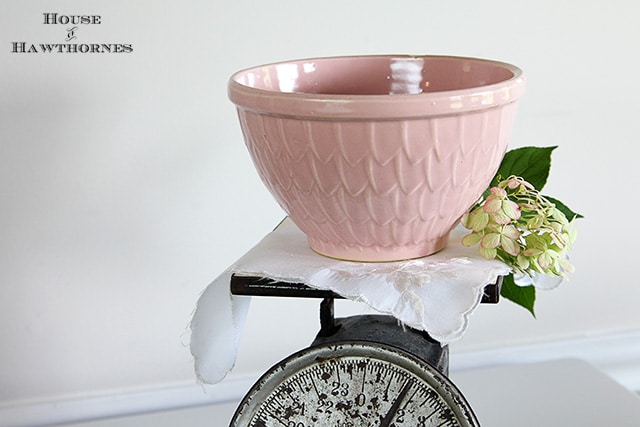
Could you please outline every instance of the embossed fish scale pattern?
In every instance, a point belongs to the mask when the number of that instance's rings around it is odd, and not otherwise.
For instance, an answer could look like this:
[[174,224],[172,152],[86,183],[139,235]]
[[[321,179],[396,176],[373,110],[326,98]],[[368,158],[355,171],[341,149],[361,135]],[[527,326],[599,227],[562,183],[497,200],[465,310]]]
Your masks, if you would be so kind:
[[365,123],[357,120],[338,122],[305,120],[256,114],[250,111],[239,111],[241,125],[247,146],[261,178],[283,208],[309,237],[310,245],[319,252],[334,256],[346,249],[358,248],[367,259],[376,258],[375,253],[402,247],[423,247],[431,253],[445,245],[449,231],[459,218],[482,193],[493,176],[506,149],[515,110],[515,103],[501,107],[460,115],[440,116],[425,120],[393,120]]

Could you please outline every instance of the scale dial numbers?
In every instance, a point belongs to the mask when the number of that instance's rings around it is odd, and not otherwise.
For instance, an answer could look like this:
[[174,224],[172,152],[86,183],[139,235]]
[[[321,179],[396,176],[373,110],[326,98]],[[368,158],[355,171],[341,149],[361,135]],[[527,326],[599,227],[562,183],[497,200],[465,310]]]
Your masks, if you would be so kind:
[[344,427],[478,427],[478,423],[464,398],[447,378],[429,365],[400,350],[376,343],[348,342],[313,347],[294,354],[268,371],[249,392],[234,415],[231,426],[271,427],[304,427],[321,426]]

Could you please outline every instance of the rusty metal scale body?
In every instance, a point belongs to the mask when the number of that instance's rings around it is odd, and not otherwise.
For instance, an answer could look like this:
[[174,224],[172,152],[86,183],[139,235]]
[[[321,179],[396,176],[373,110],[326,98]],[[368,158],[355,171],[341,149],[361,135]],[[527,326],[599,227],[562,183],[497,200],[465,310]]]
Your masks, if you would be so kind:
[[[265,278],[234,275],[231,280],[231,293],[238,295],[320,298],[320,331],[310,346],[286,358],[267,371],[253,386],[239,405],[230,423],[231,427],[304,427],[317,426],[350,427],[368,426],[383,427],[479,427],[479,423],[470,406],[462,394],[448,378],[449,349],[434,340],[426,333],[402,326],[395,318],[385,315],[363,315],[334,319],[334,299],[343,298],[330,291],[313,289],[304,284],[277,282]],[[482,303],[496,303],[499,298],[501,279],[497,283],[485,287]]]

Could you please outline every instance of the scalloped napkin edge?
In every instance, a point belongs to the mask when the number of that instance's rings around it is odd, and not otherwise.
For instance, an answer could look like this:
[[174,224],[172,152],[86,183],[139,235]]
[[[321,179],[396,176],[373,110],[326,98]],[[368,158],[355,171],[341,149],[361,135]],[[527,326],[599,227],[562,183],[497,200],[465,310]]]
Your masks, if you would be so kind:
[[211,283],[200,296],[190,325],[191,331],[190,349],[194,359],[196,377],[204,383],[218,383],[231,371],[235,363],[239,341],[245,324],[251,297],[230,295],[230,278],[233,273],[267,277],[278,281],[304,283],[313,288],[331,290],[348,299],[363,302],[379,312],[391,315],[407,326],[425,331],[444,345],[458,340],[467,329],[469,318],[480,302],[485,286],[495,282],[498,277],[509,273],[512,269],[501,261],[484,259],[472,248],[465,247],[460,243],[466,231],[460,226],[451,231],[450,241],[445,249],[427,257],[405,261],[382,263],[364,263],[336,260],[315,253],[308,245],[306,237],[291,220],[287,219],[273,231]]

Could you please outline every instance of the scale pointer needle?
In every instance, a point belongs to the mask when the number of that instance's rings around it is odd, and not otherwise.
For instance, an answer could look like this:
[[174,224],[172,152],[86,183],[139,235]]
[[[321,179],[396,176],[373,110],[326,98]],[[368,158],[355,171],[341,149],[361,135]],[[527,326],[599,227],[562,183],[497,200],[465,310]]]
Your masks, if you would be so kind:
[[405,396],[408,392],[411,386],[410,382],[407,381],[398,395],[394,401],[391,407],[387,413],[382,420],[379,427],[389,427],[391,422],[400,406]]

